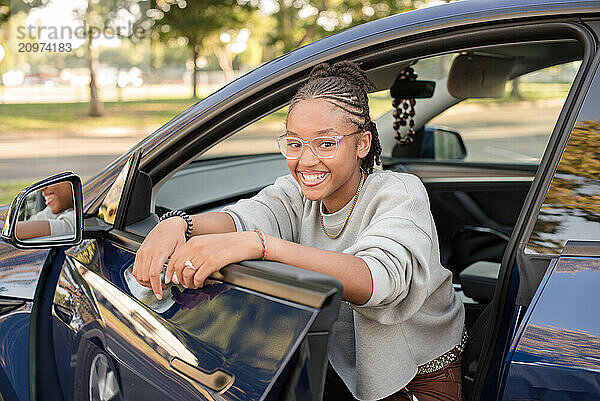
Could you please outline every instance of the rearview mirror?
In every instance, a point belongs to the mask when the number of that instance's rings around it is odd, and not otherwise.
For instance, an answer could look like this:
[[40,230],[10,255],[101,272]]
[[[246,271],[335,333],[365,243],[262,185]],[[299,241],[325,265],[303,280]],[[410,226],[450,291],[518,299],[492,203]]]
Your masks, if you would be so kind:
[[81,181],[77,175],[67,172],[40,181],[22,190],[15,198],[11,204],[2,231],[2,239],[19,248],[44,248],[56,246],[64,246],[80,244],[82,237],[82,198]]
[[432,98],[435,88],[435,82],[433,81],[402,79],[396,79],[393,85],[390,89],[390,94],[393,99],[411,99]]

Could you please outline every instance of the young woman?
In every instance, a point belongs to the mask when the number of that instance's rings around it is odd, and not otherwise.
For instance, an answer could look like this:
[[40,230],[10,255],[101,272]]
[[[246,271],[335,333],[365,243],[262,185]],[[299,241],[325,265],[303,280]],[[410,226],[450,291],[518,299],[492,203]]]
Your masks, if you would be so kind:
[[228,264],[250,259],[268,259],[334,276],[343,283],[343,302],[334,330],[329,359],[331,365],[355,397],[362,400],[388,399],[393,400],[413,399],[411,393],[421,400],[461,400],[460,354],[463,343],[464,308],[452,287],[451,273],[440,264],[438,241],[426,191],[418,178],[413,175],[375,170],[381,150],[376,128],[370,117],[367,92],[372,85],[362,70],[352,62],[340,62],[332,65],[322,64],[314,68],[308,81],[291,100],[286,123],[286,132],[277,140],[291,173],[280,178],[257,194],[219,212],[188,216],[179,211],[160,222],[150,233],[137,253],[133,273],[139,282],[153,289],[158,298],[162,298],[161,270],[166,258],[170,257],[165,280],[177,282],[189,288],[199,288],[209,275]]

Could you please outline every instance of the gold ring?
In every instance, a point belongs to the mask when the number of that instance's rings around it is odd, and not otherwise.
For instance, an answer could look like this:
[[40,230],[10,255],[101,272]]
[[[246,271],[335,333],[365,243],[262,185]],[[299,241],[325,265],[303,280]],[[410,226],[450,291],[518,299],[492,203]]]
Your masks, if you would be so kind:
[[187,260],[184,265],[187,268],[189,268],[195,271],[196,269],[197,271],[197,267],[194,266],[190,260]]

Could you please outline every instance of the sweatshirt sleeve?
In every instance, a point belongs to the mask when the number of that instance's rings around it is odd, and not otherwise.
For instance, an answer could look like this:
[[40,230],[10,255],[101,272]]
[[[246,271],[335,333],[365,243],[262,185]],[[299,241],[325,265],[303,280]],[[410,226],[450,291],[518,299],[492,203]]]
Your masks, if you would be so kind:
[[56,215],[55,219],[49,219],[50,231],[51,235],[57,235],[64,234],[75,233],[75,214],[74,210],[69,210]]
[[57,235],[75,233],[75,213],[73,209],[69,209],[58,214],[52,214],[49,208],[47,207],[32,216],[27,220],[34,221],[39,221],[43,220],[48,221],[50,228],[50,235]]
[[260,229],[266,234],[274,236],[290,241],[295,241],[298,237],[299,228],[303,207],[303,198],[300,188],[291,175],[277,178],[274,184],[266,187],[253,197],[249,199],[242,199],[233,205],[225,207],[221,211],[229,214],[233,218],[237,231],[251,231],[255,229]]
[[414,182],[402,183],[387,188],[379,200],[375,199],[379,211],[360,234],[355,244],[344,250],[344,253],[352,254],[364,260],[371,272],[373,290],[370,298],[364,305],[350,305],[358,312],[383,324],[397,324],[409,318],[419,310],[427,298],[431,275],[430,268],[439,263],[439,254],[433,232],[434,228],[433,219],[430,212],[427,194],[419,179]]

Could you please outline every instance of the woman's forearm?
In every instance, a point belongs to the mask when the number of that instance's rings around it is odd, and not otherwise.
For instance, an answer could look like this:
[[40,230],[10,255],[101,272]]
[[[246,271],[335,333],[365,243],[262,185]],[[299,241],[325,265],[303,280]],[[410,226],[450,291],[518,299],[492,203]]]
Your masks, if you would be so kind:
[[276,261],[332,276],[338,279],[343,284],[343,299],[354,304],[360,305],[366,303],[371,296],[373,287],[371,273],[365,261],[358,257],[342,253],[304,246],[272,236],[266,236],[267,246],[267,256],[268,260]]
[[44,220],[36,220],[32,221],[26,221],[18,222],[16,226],[16,237],[21,240],[47,236],[51,235],[50,230],[50,225],[48,221]]
[[209,212],[207,213],[203,213],[191,216],[193,224],[193,229],[192,236],[207,234],[214,234],[234,232],[237,231],[232,217],[228,214],[223,212]]
[[[267,255],[268,260],[276,261],[332,276],[340,280],[344,288],[343,293],[343,299],[355,304],[364,304],[371,297],[372,289],[372,280],[370,271],[364,260],[355,256],[342,253],[304,246],[272,236],[266,236],[268,250]],[[217,234],[235,232],[236,228],[233,219],[229,214],[221,212],[210,212],[191,216],[194,226],[192,236],[207,234]],[[182,230],[185,230],[185,222],[181,218]],[[257,254],[255,259],[259,259],[262,255]],[[256,241],[261,241],[257,234]]]

